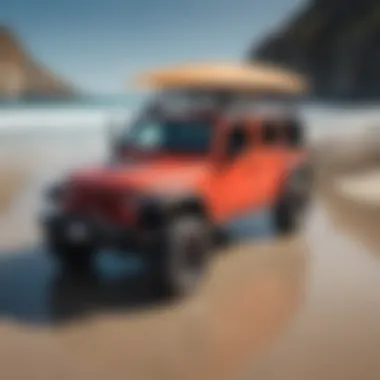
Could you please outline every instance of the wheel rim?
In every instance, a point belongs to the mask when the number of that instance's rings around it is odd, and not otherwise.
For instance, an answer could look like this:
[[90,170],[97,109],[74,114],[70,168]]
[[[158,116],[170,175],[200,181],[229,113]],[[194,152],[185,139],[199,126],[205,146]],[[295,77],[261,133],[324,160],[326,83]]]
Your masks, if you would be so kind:
[[181,272],[180,275],[183,288],[187,289],[192,290],[196,284],[203,271],[203,267],[205,256],[205,250],[200,238],[199,237],[193,236],[189,236],[187,240],[184,244],[184,249]]
[[198,243],[196,238],[195,237],[191,237],[185,244],[184,251],[185,261],[186,267],[190,269],[191,270],[198,270],[203,262],[202,257],[202,253],[201,244]]
[[173,284],[179,293],[185,295],[193,293],[200,279],[205,271],[206,261],[207,246],[206,241],[204,238],[204,231],[197,228],[187,232],[186,236],[182,236],[181,241],[181,254],[174,254],[170,271],[170,277]]

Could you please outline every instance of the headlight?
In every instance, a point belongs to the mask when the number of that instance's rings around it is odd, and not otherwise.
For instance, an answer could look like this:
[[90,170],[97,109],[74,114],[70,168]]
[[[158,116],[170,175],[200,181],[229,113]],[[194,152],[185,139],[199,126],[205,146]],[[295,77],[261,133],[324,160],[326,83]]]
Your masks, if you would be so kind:
[[44,217],[45,216],[49,216],[60,212],[62,204],[61,205],[61,200],[66,187],[64,183],[57,183],[47,188],[45,192],[39,208],[39,214]]
[[41,213],[43,214],[52,215],[50,214],[55,214],[61,211],[61,205],[59,202],[49,199],[45,201],[42,207]]
[[61,203],[49,194],[43,199],[41,203],[37,209],[37,213],[38,217],[41,222],[48,220],[56,215],[61,213]]
[[64,183],[57,183],[59,184],[55,184],[47,189],[45,193],[45,197],[47,201],[55,202],[59,202],[67,188],[67,185]]

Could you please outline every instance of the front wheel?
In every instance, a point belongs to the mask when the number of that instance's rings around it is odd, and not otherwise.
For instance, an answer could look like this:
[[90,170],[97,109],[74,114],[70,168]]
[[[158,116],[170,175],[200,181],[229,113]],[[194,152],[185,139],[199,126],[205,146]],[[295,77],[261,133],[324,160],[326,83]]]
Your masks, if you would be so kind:
[[170,295],[179,296],[185,296],[194,292],[207,273],[209,259],[211,251],[211,234],[207,224],[201,217],[187,216],[181,216],[176,218],[167,226],[165,235],[163,238],[162,246],[155,252],[151,252],[149,260],[150,271],[150,275],[155,287]]
[[95,254],[94,248],[89,246],[77,246],[69,244],[55,242],[49,244],[49,251],[50,255],[54,258],[63,269],[73,273],[80,274],[89,272],[92,268],[93,263]]

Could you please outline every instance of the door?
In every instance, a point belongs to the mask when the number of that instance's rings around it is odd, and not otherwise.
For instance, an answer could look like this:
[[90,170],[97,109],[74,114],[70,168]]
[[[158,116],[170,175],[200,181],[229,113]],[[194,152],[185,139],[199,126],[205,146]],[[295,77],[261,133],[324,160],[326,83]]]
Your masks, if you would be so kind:
[[212,207],[216,218],[218,222],[225,223],[243,216],[248,212],[252,202],[254,183],[253,163],[252,158],[253,146],[253,137],[246,125],[242,124],[228,127],[225,133],[223,161],[216,173],[213,182]]

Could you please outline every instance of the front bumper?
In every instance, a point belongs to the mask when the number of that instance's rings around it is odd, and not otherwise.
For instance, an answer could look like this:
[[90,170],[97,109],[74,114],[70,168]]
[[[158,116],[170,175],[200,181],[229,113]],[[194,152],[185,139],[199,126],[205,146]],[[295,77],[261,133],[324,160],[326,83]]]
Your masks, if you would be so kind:
[[91,246],[95,248],[114,248],[126,250],[140,251],[147,248],[147,246],[155,242],[155,234],[152,232],[144,232],[138,229],[117,225],[80,215],[73,215],[60,212],[56,212],[40,216],[40,222],[46,239],[50,242],[67,245],[84,245]]

